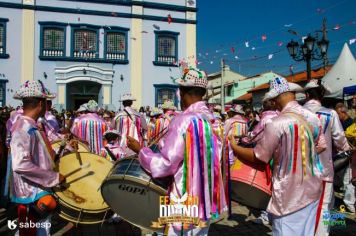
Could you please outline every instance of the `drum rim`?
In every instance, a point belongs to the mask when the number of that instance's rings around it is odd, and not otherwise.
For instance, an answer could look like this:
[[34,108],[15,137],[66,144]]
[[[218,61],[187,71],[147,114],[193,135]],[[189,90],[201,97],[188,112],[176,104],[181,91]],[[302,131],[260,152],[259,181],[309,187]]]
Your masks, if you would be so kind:
[[61,218],[74,223],[79,224],[97,224],[102,223],[107,219],[103,218],[105,219],[98,221],[75,221],[71,216],[67,214],[62,211],[60,212],[58,212],[58,216],[62,217]]
[[[79,140],[76,140],[83,145],[87,152],[90,152],[90,149],[88,145],[87,145],[83,142]],[[53,144],[61,143],[61,140],[58,140],[51,142],[51,146]],[[82,151],[81,153],[83,153]]]

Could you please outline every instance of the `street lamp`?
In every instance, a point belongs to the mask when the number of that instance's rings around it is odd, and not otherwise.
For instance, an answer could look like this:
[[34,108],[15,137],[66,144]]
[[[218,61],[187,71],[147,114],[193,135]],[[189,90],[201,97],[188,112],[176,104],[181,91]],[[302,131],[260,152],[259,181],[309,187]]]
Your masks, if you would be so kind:
[[326,39],[326,35],[324,34],[321,40],[317,41],[317,45],[319,49],[319,50],[315,47],[314,47],[316,40],[317,39],[313,37],[309,34],[307,38],[305,38],[303,44],[299,46],[299,43],[292,40],[287,44],[287,48],[290,55],[295,61],[306,61],[307,65],[307,80],[310,81],[311,79],[311,60],[325,60],[326,58],[328,48],[329,44],[329,40]]

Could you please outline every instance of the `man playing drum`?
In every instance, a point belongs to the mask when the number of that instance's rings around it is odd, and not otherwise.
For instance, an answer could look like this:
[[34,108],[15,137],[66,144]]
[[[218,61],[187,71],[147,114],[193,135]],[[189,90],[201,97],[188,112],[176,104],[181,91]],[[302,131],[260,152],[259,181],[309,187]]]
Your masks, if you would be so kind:
[[238,158],[252,162],[261,162],[268,163],[273,157],[272,197],[267,208],[273,219],[273,235],[313,235],[314,233],[316,214],[322,187],[321,175],[322,169],[320,161],[317,154],[325,150],[326,145],[324,136],[320,129],[321,124],[316,115],[299,105],[295,100],[295,92],[303,89],[298,85],[287,82],[285,78],[277,77],[270,83],[270,96],[276,103],[277,107],[282,113],[266,125],[262,137],[257,143],[256,148],[244,148],[237,145],[233,136],[229,137],[234,152]]
[[326,108],[321,105],[321,101],[326,90],[322,85],[319,85],[317,80],[314,79],[307,83],[304,89],[308,100],[305,104],[304,107],[317,115],[322,124],[322,132],[324,133],[327,145],[326,150],[320,154],[320,161],[325,171],[323,173],[323,190],[322,197],[320,200],[317,215],[316,235],[328,235],[330,230],[330,225],[325,225],[323,222],[323,211],[330,211],[334,205],[334,195],[333,186],[334,174],[332,154],[332,146],[336,147],[338,152],[343,152],[350,149],[341,124],[336,111]]
[[[24,113],[16,122],[13,126],[11,131],[12,135],[11,145],[12,158],[12,162],[11,193],[11,200],[18,204],[18,221],[23,224],[32,222],[35,223],[39,221],[50,221],[47,219],[41,219],[38,215],[38,211],[33,210],[39,208],[42,212],[52,208],[56,205],[54,198],[50,196],[51,192],[50,188],[55,186],[64,181],[64,177],[53,170],[54,165],[53,160],[54,156],[49,142],[44,133],[39,131],[36,122],[37,119],[45,114],[46,110],[46,95],[44,85],[39,81],[26,81],[15,94],[13,98],[22,100]],[[23,228],[19,227],[19,234],[26,236],[41,235],[49,235],[49,228]],[[42,201],[43,198],[46,203],[38,207],[38,202]],[[42,226],[47,224],[41,224]]]
[[180,85],[179,90],[180,92],[182,113],[175,117],[170,124],[167,133],[158,143],[159,148],[158,152],[154,152],[148,147],[141,148],[139,144],[135,139],[128,137],[128,144],[131,149],[139,153],[139,159],[141,166],[151,173],[153,178],[172,176],[174,180],[170,187],[172,193],[176,198],[180,198],[187,193],[189,197],[198,197],[199,203],[199,218],[206,223],[206,227],[196,228],[192,226],[184,227],[180,223],[176,224],[172,227],[167,226],[168,235],[207,235],[209,230],[209,221],[218,217],[222,212],[226,210],[226,202],[219,162],[221,157],[221,142],[217,136],[213,131],[210,121],[214,119],[212,114],[203,100],[203,96],[205,95],[208,81],[205,72],[191,68],[185,70],[183,76],[175,81]]
[[117,130],[121,136],[120,146],[124,148],[127,146],[127,136],[133,137],[140,142],[141,146],[143,146],[146,136],[147,128],[147,124],[145,119],[143,115],[131,108],[132,105],[135,100],[130,93],[127,93],[123,95],[122,94],[120,102],[123,102],[124,110],[119,112],[113,120],[111,124],[111,128]]

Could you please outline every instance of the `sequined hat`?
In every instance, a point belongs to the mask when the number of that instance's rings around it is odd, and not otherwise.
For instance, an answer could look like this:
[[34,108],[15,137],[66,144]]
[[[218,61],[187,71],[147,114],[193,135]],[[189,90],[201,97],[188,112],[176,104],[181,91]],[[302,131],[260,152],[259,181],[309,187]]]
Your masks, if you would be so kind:
[[29,81],[29,80],[19,87],[21,88],[15,92],[14,99],[18,99],[20,100],[24,98],[32,97],[43,98],[47,98],[47,96],[45,88],[43,84],[40,80],[36,81]]
[[175,80],[175,83],[179,84],[180,86],[189,87],[198,87],[205,88],[206,90],[208,83],[207,76],[205,72],[200,70],[196,68],[189,68],[185,69],[181,78]]

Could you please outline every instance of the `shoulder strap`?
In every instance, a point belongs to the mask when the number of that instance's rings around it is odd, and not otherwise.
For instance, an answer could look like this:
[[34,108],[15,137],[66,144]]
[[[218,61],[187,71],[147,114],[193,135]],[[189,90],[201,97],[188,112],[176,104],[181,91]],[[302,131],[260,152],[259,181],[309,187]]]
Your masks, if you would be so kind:
[[112,161],[116,161],[115,155],[114,155],[108,147],[104,147],[110,157]]
[[131,115],[124,107],[124,112],[128,115],[131,121],[133,120]]

